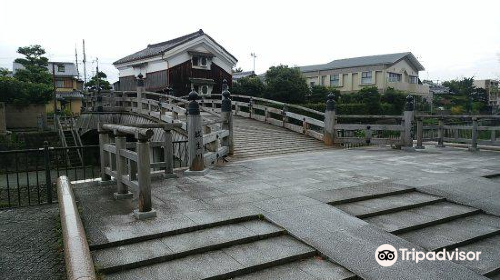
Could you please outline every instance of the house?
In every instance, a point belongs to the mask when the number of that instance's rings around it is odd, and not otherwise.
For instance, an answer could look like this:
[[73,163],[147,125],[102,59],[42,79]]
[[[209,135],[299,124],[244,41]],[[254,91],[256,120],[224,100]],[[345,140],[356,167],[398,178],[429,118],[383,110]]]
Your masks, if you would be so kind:
[[500,105],[500,104],[499,81],[491,79],[487,79],[483,80],[474,80],[474,81],[473,85],[477,88],[481,88],[485,89],[488,97],[489,105],[497,107]]
[[253,71],[245,71],[243,72],[237,72],[233,73],[232,77],[232,81],[235,82],[240,79],[244,77],[255,76],[255,72]]
[[123,91],[136,90],[136,77],[141,73],[145,79],[144,83],[146,91],[163,92],[167,88],[172,88],[174,96],[186,96],[192,89],[201,94],[221,93],[222,89],[222,82],[225,78],[231,87],[232,81],[232,68],[236,65],[237,59],[212,38],[201,30],[164,42],[149,45],[144,49],[120,59],[113,63],[119,71],[119,85],[113,85]]
[[429,92],[434,95],[445,94],[454,94],[450,91],[449,87],[443,86],[442,84],[433,82],[434,81],[424,81],[423,83],[429,86]]
[[[69,62],[48,62],[47,69],[50,74],[54,76],[54,80],[56,91],[57,108],[69,111],[77,115],[81,112],[83,95],[80,91],[83,90],[83,81],[78,78],[78,72],[75,63]],[[18,69],[22,69],[25,67],[19,63],[13,62],[13,73],[15,74]],[[46,106],[46,112],[54,112],[54,106],[53,102],[49,102]]]
[[407,92],[411,94],[429,97],[429,87],[421,82],[419,78],[419,72],[425,69],[411,52],[366,56],[335,60],[325,64],[305,66],[299,67],[303,75],[307,80],[309,86],[319,85],[335,87],[342,93],[347,93],[357,91],[364,87],[375,86],[383,93],[388,87],[390,87]]

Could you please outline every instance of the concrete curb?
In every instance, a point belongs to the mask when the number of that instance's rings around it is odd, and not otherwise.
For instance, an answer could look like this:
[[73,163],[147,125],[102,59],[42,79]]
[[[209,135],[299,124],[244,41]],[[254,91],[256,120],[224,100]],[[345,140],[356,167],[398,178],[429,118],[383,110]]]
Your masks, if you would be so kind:
[[57,185],[57,189],[63,238],[65,257],[65,263],[68,280],[96,280],[97,278],[95,273],[94,264],[90,254],[89,246],[86,237],[83,225],[81,220],[79,214],[72,189],[68,179],[65,175],[58,178]]

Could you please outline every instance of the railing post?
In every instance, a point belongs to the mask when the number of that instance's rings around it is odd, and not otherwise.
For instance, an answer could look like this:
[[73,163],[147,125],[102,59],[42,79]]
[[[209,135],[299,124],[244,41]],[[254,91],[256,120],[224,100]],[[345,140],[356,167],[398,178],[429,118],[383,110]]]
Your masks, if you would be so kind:
[[471,146],[467,149],[470,151],[474,152],[479,150],[477,146],[478,134],[478,122],[477,117],[472,117],[472,133]]
[[365,141],[367,145],[370,145],[372,137],[372,132],[371,127],[369,124],[366,128],[365,133]]
[[137,88],[136,86],[137,95],[136,99],[137,105],[137,111],[138,113],[142,113],[142,95],[145,89],[144,88],[144,82],[143,75],[140,73],[137,77]]
[[126,139],[125,135],[121,134],[122,133],[115,132],[115,147],[116,151],[115,155],[116,165],[116,175],[117,191],[114,195],[115,200],[128,199],[133,197],[132,193],[128,191],[128,186],[121,181],[123,181],[122,176],[127,173],[127,159],[121,156],[121,150],[126,148]]
[[437,147],[441,148],[445,147],[444,142],[444,118],[442,117],[440,117],[438,121],[438,142],[436,146]]
[[417,120],[417,144],[415,148],[416,149],[425,149],[425,147],[423,145],[423,119],[420,117],[418,117]]
[[44,141],[44,159],[45,177],[47,193],[47,201],[50,205],[52,202],[52,186],[51,177],[50,162],[50,158],[49,145],[47,141]]
[[222,128],[224,130],[229,130],[229,135],[223,139],[222,145],[228,147],[228,154],[233,156],[234,150],[233,125],[232,105],[232,101],[230,96],[230,92],[228,90],[227,81],[224,79],[223,84],[222,101],[221,106]]
[[164,160],[166,165],[165,166],[165,174],[168,175],[172,175],[174,174],[173,169],[174,169],[173,162],[173,145],[172,141],[173,141],[171,129],[169,128],[165,128],[164,131]]
[[99,122],[98,125],[99,142],[100,158],[100,168],[101,182],[107,181],[111,180],[111,177],[107,174],[106,173],[106,167],[109,166],[109,155],[108,157],[105,150],[104,152],[104,145],[109,143],[109,133],[102,128],[102,123]]
[[403,143],[402,147],[407,150],[414,150],[413,147],[413,139],[412,132],[414,120],[414,100],[412,96],[408,95],[406,99],[405,109],[403,118],[404,122],[404,134]]
[[288,108],[286,104],[284,106],[283,104],[282,113],[282,126],[285,127],[286,127],[286,123],[288,123],[288,120],[289,122],[286,112],[287,114]]
[[253,113],[253,99],[254,98],[250,97],[249,104],[248,103],[249,113],[249,117],[251,120]]
[[324,131],[323,140],[325,145],[330,146],[331,146],[335,144],[336,136],[335,123],[336,125],[336,116],[334,96],[333,93],[329,93],[328,98],[326,102],[325,116],[324,121]]
[[150,155],[150,144],[147,138],[138,137],[136,145],[138,173],[138,180],[139,196],[138,200],[139,204],[139,209],[134,211],[134,215],[138,220],[156,217],[156,211],[152,209],[151,188],[151,178]]
[[196,173],[204,174],[205,171],[204,156],[203,133],[202,128],[202,119],[200,113],[199,105],[197,101],[196,101],[199,97],[196,91],[192,90],[188,98],[189,101],[187,113],[188,113],[187,119],[188,135],[188,161],[189,170],[186,172],[189,174],[198,174]]

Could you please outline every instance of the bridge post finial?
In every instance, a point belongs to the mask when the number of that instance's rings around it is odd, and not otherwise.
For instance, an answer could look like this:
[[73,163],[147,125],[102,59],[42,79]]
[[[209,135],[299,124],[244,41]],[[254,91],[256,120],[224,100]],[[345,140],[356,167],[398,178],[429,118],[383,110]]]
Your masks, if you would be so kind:
[[228,146],[228,154],[231,155],[234,153],[233,127],[232,106],[232,102],[229,90],[228,89],[227,81],[224,78],[222,88],[223,89],[222,94],[221,114],[222,120],[222,130],[229,130],[229,135],[222,140],[222,146]]
[[407,95],[405,105],[405,111],[414,111],[414,97],[410,95]]
[[335,105],[334,94],[330,92],[327,97],[325,112],[324,125],[324,129],[323,140],[325,145],[330,146],[335,145],[336,133],[335,127],[336,123],[336,116]]
[[137,87],[144,87],[144,81],[142,73],[139,73],[138,77],[137,75]]
[[200,110],[198,102],[196,100],[200,98],[197,92],[193,90],[189,93],[188,98],[189,101],[187,113],[188,143],[188,164],[189,168],[188,173],[204,173],[205,169],[204,154],[203,133],[202,126],[202,118],[200,114]]

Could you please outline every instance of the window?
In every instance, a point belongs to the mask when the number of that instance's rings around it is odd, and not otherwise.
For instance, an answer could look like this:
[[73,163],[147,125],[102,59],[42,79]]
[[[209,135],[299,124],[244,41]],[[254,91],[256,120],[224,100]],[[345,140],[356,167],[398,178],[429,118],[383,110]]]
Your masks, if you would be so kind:
[[64,81],[62,80],[56,80],[55,83],[56,88],[64,88]]
[[401,82],[402,76],[401,74],[393,73],[388,73],[388,82]]
[[313,81],[310,82],[310,87],[311,87],[315,86],[315,82]]
[[361,84],[371,84],[372,82],[372,72],[362,72],[361,79]]
[[330,86],[339,86],[340,76],[340,74],[335,74],[330,76]]
[[202,92],[203,94],[207,94],[208,92],[208,86],[204,85],[202,87]]
[[198,66],[198,59],[199,61],[198,57],[194,57],[193,56],[192,61],[193,66]]
[[65,66],[63,65],[57,65],[57,72],[65,72]]
[[416,76],[409,76],[409,83],[412,84],[417,84],[418,82],[418,77]]
[[199,86],[198,85],[194,85],[194,91],[199,92]]
[[201,64],[202,66],[206,66],[207,64],[207,58],[205,57],[201,57]]

